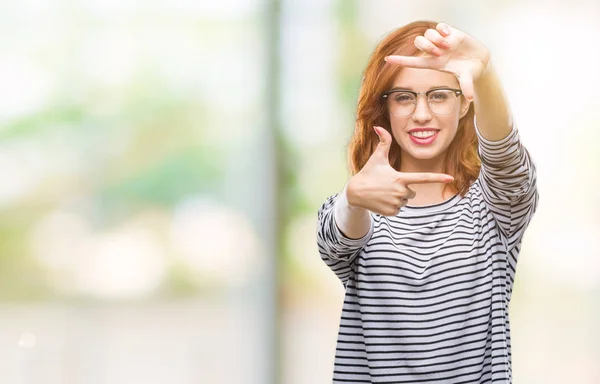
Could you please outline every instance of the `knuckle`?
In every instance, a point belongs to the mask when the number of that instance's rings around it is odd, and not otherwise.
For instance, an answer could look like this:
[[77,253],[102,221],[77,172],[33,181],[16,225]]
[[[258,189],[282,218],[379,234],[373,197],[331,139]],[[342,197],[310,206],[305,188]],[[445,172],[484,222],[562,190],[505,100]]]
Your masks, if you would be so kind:
[[415,36],[414,42],[417,47],[422,47],[426,44],[425,43],[427,40],[424,36],[420,35],[416,37]]
[[406,194],[408,190],[404,185],[400,184],[398,184],[395,189],[394,191],[397,196],[401,197],[405,195],[407,195]]
[[394,183],[400,188],[404,188],[406,184],[406,182],[405,178],[401,175],[398,175],[394,181]]

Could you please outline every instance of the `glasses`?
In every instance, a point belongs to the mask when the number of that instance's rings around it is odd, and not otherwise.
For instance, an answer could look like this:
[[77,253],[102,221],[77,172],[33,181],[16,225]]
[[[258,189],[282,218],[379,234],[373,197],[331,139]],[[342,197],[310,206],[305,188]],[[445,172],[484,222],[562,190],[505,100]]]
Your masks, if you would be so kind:
[[462,95],[462,91],[458,89],[446,88],[439,88],[430,90],[426,92],[417,92],[406,90],[393,90],[383,93],[382,98],[386,100],[388,109],[392,115],[401,117],[413,114],[416,108],[417,102],[418,95],[425,95],[427,99],[428,105],[432,113],[439,115],[446,115],[452,113],[456,107],[458,97]]

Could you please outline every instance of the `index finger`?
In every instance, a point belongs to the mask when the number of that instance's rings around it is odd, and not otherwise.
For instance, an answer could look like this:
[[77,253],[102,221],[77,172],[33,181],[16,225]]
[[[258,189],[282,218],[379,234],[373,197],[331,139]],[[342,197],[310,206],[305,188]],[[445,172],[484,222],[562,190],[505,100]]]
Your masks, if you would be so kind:
[[446,174],[438,173],[400,173],[398,180],[406,185],[413,184],[436,183],[448,183],[453,181],[455,179],[451,176]]

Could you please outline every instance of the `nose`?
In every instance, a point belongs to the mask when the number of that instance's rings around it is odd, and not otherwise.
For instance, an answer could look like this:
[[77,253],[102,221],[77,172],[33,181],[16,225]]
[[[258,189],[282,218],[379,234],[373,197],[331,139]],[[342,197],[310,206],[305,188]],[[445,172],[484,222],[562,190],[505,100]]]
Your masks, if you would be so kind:
[[412,116],[413,121],[418,122],[424,122],[428,121],[432,118],[430,109],[427,101],[425,97],[418,97],[416,106]]

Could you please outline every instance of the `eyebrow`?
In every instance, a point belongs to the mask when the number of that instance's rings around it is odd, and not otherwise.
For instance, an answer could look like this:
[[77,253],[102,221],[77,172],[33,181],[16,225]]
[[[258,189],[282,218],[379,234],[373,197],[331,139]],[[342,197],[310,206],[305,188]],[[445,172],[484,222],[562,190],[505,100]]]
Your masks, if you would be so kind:
[[[392,91],[408,91],[415,92],[414,89],[413,89],[409,87],[395,87],[389,90]],[[439,86],[434,86],[429,88],[427,91],[431,90],[440,89],[444,89],[448,88],[449,89],[454,89],[450,86],[446,85],[437,85]]]

